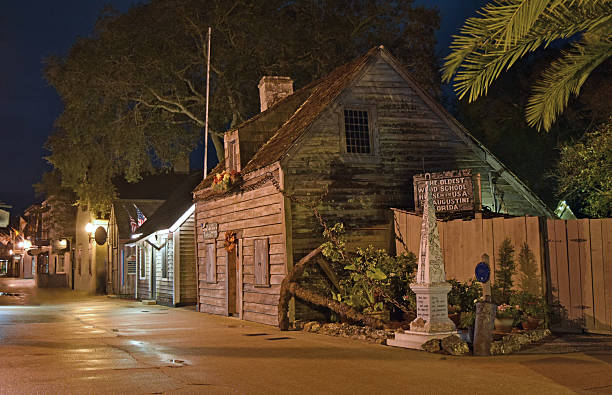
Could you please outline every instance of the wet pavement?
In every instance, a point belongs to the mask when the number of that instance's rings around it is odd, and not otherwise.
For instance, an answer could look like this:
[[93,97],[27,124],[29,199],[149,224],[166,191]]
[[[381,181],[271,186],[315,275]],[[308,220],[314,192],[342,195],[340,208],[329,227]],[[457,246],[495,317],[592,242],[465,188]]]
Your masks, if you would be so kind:
[[43,290],[34,288],[32,281],[0,278],[0,292],[19,295],[0,295],[0,394],[128,394],[155,393],[188,394],[193,393],[218,394],[316,394],[320,393],[373,394],[413,393],[418,394],[524,394],[612,393],[612,351],[605,347],[588,351],[570,351],[552,354],[543,350],[518,355],[494,357],[453,357],[376,345],[353,340],[300,332],[280,332],[276,328],[229,318],[198,313],[186,308],[175,309],[104,297],[76,294],[69,290]]

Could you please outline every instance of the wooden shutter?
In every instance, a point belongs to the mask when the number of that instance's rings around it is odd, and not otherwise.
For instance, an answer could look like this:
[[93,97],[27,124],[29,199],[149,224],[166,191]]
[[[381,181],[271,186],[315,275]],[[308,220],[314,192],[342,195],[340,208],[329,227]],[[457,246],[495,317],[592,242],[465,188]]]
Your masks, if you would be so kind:
[[215,244],[211,243],[206,244],[206,258],[205,256],[206,262],[206,281],[209,283],[213,283],[217,282],[216,269],[216,253]]
[[255,285],[262,286],[269,286],[269,250],[268,239],[255,239],[255,250],[254,255],[255,259],[254,263]]

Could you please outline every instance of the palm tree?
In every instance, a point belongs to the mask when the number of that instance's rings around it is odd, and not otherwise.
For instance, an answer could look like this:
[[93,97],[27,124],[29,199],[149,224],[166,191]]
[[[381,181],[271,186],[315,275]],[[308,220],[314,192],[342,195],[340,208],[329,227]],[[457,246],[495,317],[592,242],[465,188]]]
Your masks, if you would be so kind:
[[469,18],[451,44],[451,54],[446,57],[443,69],[443,81],[448,82],[454,77],[454,87],[460,99],[467,95],[470,102],[487,93],[487,89],[502,72],[508,69],[518,60],[541,47],[547,47],[556,40],[569,39],[573,41],[568,51],[561,51],[560,57],[551,63],[535,83],[527,105],[526,118],[529,125],[548,131],[557,117],[566,107],[571,94],[577,96],[582,86],[592,71],[612,55],[612,0],[495,0],[479,10],[479,17]]

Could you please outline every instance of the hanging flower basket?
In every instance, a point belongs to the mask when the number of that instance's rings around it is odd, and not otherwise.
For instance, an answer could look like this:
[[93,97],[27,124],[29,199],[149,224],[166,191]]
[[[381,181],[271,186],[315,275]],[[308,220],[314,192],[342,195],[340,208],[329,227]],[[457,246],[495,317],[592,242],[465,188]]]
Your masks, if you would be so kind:
[[215,175],[213,179],[212,185],[212,189],[218,192],[227,191],[240,180],[240,173],[234,170],[230,171],[224,170],[224,171]]

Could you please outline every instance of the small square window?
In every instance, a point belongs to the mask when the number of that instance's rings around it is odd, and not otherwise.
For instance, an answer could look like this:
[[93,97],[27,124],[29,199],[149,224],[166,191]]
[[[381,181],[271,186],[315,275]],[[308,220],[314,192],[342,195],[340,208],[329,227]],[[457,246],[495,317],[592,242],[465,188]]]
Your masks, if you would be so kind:
[[370,154],[372,150],[371,146],[369,124],[368,112],[363,110],[357,110],[345,109],[344,112],[345,139],[346,143],[346,153],[365,154]]

